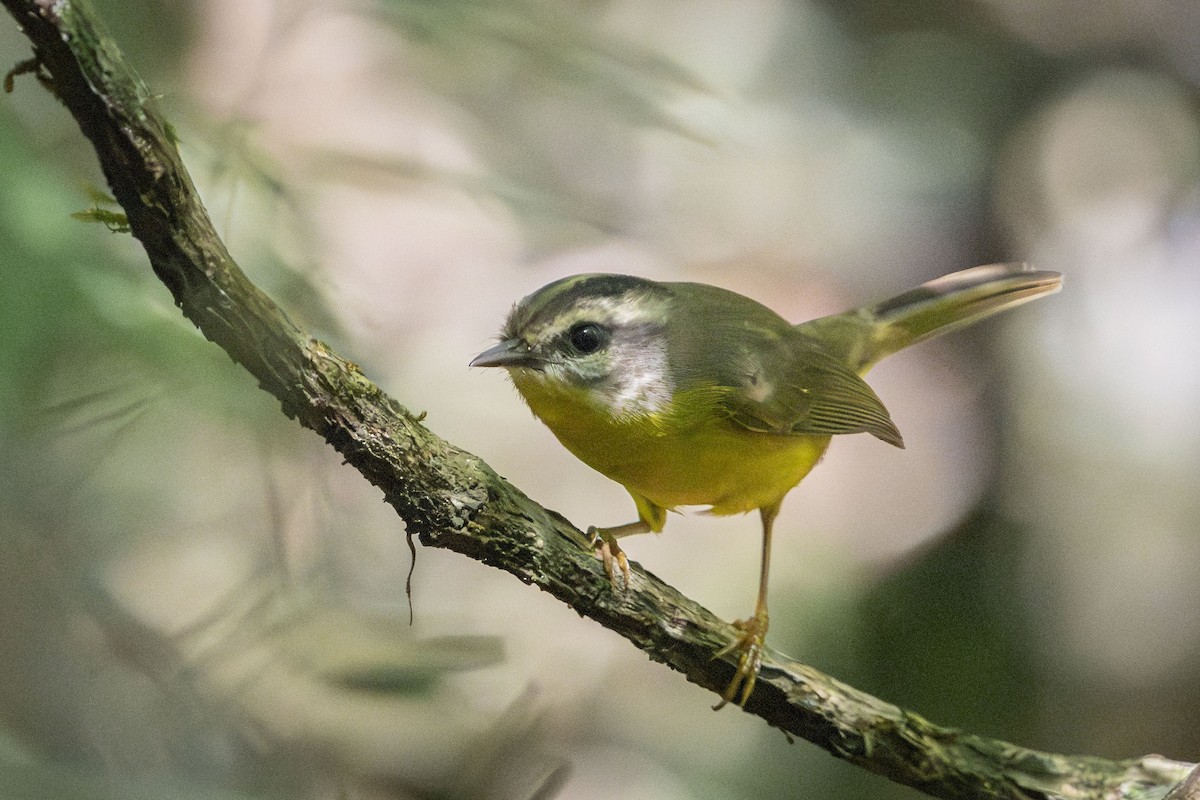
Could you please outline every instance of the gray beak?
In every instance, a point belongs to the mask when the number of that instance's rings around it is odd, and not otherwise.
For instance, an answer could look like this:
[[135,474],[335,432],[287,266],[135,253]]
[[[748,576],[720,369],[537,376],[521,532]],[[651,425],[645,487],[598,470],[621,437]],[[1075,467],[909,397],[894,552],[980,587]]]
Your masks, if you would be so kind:
[[468,365],[474,367],[524,367],[538,369],[541,365],[541,360],[532,355],[527,344],[519,339],[510,339],[500,343],[476,356]]

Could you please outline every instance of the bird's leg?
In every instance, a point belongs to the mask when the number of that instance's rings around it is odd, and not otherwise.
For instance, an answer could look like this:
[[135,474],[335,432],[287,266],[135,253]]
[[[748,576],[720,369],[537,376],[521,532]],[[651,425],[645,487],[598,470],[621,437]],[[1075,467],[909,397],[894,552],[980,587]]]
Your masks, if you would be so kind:
[[721,700],[713,708],[719,710],[736,697],[737,704],[744,706],[752,691],[761,665],[763,648],[768,627],[768,612],[767,601],[769,566],[773,523],[780,507],[780,502],[760,509],[763,531],[761,568],[759,589],[753,616],[733,623],[740,632],[736,638],[716,653],[714,657],[723,657],[735,652],[739,653],[737,672],[723,694]]
[[615,592],[622,588],[618,585],[615,567],[620,569],[624,582],[624,587],[628,587],[630,579],[630,571],[627,557],[617,542],[620,537],[648,532],[652,529],[646,521],[639,520],[635,522],[608,528],[589,527],[586,532],[591,545],[603,562],[605,571]]

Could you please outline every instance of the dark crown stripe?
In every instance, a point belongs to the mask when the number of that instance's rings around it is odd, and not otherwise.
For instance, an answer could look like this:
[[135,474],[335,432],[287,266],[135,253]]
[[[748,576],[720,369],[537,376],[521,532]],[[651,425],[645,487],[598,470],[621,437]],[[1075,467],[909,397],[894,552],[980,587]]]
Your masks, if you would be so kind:
[[555,318],[583,298],[620,297],[633,292],[646,296],[669,294],[669,289],[664,285],[633,276],[614,274],[585,274],[565,278],[547,285],[520,303],[514,310],[505,329],[511,333],[524,329],[534,319],[546,320]]

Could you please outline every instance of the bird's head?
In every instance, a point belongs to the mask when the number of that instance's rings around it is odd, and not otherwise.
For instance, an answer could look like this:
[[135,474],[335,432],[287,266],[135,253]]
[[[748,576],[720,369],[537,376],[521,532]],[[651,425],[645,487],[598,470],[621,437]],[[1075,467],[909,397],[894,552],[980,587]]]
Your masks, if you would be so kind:
[[668,365],[666,328],[670,314],[673,294],[669,286],[636,277],[611,274],[585,274],[554,281],[515,304],[502,329],[499,343],[476,357],[470,366],[507,368],[521,394],[534,406],[539,393],[581,397],[618,415],[640,415],[658,412],[670,402],[673,386]]

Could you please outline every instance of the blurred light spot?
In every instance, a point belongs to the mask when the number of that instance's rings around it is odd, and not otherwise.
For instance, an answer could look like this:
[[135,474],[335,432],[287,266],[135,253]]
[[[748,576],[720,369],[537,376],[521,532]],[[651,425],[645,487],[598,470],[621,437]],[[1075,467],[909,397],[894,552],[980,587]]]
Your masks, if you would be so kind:
[[1185,90],[1156,74],[1122,70],[1096,74],[1048,104],[1013,141],[1002,173],[1000,209],[1020,245],[1038,264],[1065,272],[1067,287],[1051,314],[1043,307],[1021,335],[1033,344],[1011,388],[1018,424],[1011,443],[1027,470],[1011,477],[1013,508],[1037,530],[1030,556],[1031,584],[1050,629],[1046,657],[1104,680],[1143,686],[1166,680],[1200,651],[1200,633],[1177,624],[1200,614],[1191,566],[1200,556],[1200,541],[1194,534],[1195,499],[1194,468],[1200,461],[1200,431],[1194,410],[1200,407],[1200,209],[1196,199],[1200,164],[1200,123]]

